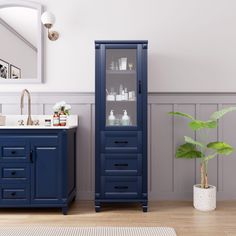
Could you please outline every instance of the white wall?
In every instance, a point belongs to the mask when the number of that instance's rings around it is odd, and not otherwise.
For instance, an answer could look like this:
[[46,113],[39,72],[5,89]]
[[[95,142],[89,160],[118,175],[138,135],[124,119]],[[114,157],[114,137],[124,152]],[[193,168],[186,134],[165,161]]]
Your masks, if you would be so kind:
[[37,0],[56,15],[57,21],[55,27],[60,33],[60,39],[56,42],[50,42],[46,39],[45,52],[45,83],[41,85],[0,85],[0,91],[18,91],[25,87],[33,91],[94,91],[94,40],[99,39],[149,39],[149,92],[155,92],[175,91],[180,92],[203,91],[207,92],[222,91],[227,92],[236,90],[236,13],[236,0],[230,0],[121,0],[117,1],[111,0],[72,0],[68,1],[62,0]]
[[0,55],[0,59],[1,59],[21,69],[21,77],[27,79],[36,77],[37,73],[37,52],[34,50],[21,39],[12,32],[10,30],[0,23],[0,33],[1,37],[0,42],[1,40]]

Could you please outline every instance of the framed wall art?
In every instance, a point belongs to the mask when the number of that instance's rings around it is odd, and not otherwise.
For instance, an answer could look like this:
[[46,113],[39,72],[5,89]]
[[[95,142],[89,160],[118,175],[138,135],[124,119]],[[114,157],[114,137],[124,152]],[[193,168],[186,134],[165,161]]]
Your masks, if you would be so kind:
[[21,77],[21,69],[13,65],[10,65],[10,78],[13,79],[20,79]]
[[9,63],[8,63],[5,61],[1,59],[0,60],[0,79],[8,79],[9,77]]

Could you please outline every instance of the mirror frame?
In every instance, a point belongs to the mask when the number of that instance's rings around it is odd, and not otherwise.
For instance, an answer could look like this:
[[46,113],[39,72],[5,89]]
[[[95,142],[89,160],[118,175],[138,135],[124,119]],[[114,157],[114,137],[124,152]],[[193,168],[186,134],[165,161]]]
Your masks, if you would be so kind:
[[10,84],[35,83],[43,83],[43,67],[44,69],[43,62],[43,53],[44,37],[44,33],[43,26],[41,22],[41,16],[43,12],[43,5],[39,3],[29,1],[25,0],[0,0],[0,10],[1,8],[10,7],[24,7],[34,9],[37,11],[38,19],[38,31],[37,52],[37,78],[31,78],[23,79],[25,78],[19,79],[11,79],[1,80],[0,78],[0,84]]

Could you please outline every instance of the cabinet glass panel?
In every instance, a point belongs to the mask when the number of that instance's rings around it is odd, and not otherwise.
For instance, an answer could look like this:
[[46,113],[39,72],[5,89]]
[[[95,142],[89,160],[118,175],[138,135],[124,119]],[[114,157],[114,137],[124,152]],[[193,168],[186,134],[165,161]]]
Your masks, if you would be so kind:
[[106,126],[137,126],[137,84],[136,61],[137,63],[136,54],[137,54],[136,49],[107,49],[106,52],[106,116]]

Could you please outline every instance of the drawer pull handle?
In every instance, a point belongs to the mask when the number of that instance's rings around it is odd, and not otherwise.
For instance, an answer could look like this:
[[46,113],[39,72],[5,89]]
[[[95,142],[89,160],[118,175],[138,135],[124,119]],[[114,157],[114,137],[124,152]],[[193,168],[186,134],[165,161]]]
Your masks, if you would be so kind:
[[33,163],[33,150],[31,150],[30,153],[30,162]]
[[114,186],[115,189],[124,190],[124,189],[128,189],[128,186]]
[[113,165],[116,167],[127,167],[129,165],[125,163],[117,163]]
[[142,85],[140,80],[139,79],[138,88],[138,93],[141,94],[142,92]]
[[11,196],[15,197],[13,196],[16,196],[16,192],[12,192],[11,195]]
[[16,154],[16,151],[14,150],[10,152],[12,153],[10,154]]
[[16,173],[15,171],[12,171],[11,174],[12,175],[14,176]]
[[128,141],[114,141],[115,144],[128,144]]

